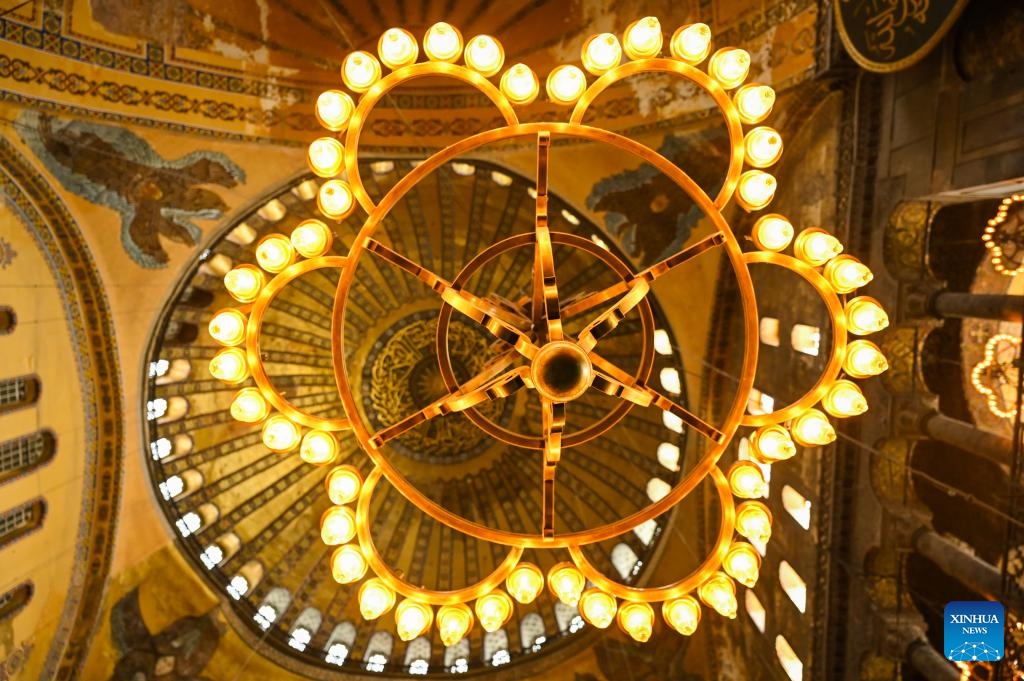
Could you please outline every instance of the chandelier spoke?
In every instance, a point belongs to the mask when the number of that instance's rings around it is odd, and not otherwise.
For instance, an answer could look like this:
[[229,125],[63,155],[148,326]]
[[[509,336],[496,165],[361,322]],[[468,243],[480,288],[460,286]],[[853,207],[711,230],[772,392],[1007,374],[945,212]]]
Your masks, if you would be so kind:
[[533,271],[533,324],[539,341],[544,342],[561,341],[563,337],[559,306],[558,293],[551,239],[548,223],[548,172],[550,145],[550,132],[544,131],[537,134],[537,175],[535,225],[535,253]]
[[566,410],[564,402],[558,402],[542,398],[542,419],[544,446],[544,461],[542,483],[542,535],[546,538],[554,538],[555,489],[555,477],[558,464],[560,460],[562,445],[562,436],[566,422]]

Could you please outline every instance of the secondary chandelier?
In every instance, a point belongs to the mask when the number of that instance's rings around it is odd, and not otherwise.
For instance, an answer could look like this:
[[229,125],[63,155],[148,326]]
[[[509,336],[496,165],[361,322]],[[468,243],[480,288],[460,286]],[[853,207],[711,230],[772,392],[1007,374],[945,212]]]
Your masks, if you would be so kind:
[[[789,459],[800,446],[825,446],[837,437],[828,415],[841,418],[863,413],[868,406],[856,382],[888,368],[880,349],[869,340],[847,338],[880,331],[889,321],[876,299],[849,296],[871,280],[871,272],[826,231],[809,227],[794,237],[794,226],[779,213],[761,216],[751,230],[753,249],[744,250],[720,211],[732,198],[747,211],[763,210],[775,195],[776,179],[763,170],[778,161],[783,147],[778,131],[758,124],[770,114],[776,94],[765,84],[745,84],[751,59],[743,49],[723,48],[710,55],[711,33],[706,24],[685,25],[673,33],[666,58],[659,20],[650,16],[629,24],[621,40],[610,32],[591,37],[582,45],[582,66],[560,65],[549,73],[544,84],[550,101],[572,107],[567,122],[521,123],[515,110],[534,101],[542,90],[537,75],[523,63],[505,68],[501,43],[483,34],[465,42],[457,29],[443,22],[430,27],[421,42],[428,61],[418,61],[421,46],[409,31],[391,28],[380,37],[377,56],[360,50],[344,57],[341,78],[359,100],[340,90],[328,90],[317,99],[316,117],[332,134],[309,145],[309,166],[323,179],[317,202],[327,220],[343,220],[359,206],[368,216],[346,256],[327,255],[334,236],[324,220],[306,220],[291,233],[266,235],[256,246],[257,265],[241,264],[224,276],[225,286],[240,305],[217,312],[208,326],[211,336],[224,347],[210,362],[210,373],[231,386],[252,380],[235,394],[229,411],[238,421],[261,425],[263,443],[275,452],[293,452],[311,464],[326,465],[338,456],[340,432],[350,431],[374,465],[365,480],[353,466],[336,466],[325,479],[332,505],[321,519],[322,541],[335,547],[331,573],[341,585],[362,581],[358,596],[362,616],[375,620],[393,609],[398,635],[408,642],[435,627],[448,647],[467,635],[476,621],[490,633],[510,619],[515,602],[530,604],[545,587],[598,628],[615,622],[638,642],[651,637],[657,603],[667,625],[687,636],[697,629],[703,604],[730,618],[737,614],[736,583],[754,586],[762,558],[753,544],[769,540],[772,518],[761,499],[766,483],[758,464],[738,460],[723,470],[718,463],[740,428],[749,433],[754,458],[763,465]],[[585,238],[548,229],[548,160],[553,139],[594,141],[630,154],[668,176],[713,222],[714,234],[641,271]],[[463,154],[498,141],[525,137],[536,141],[535,229],[486,247],[450,282],[378,239],[378,228],[401,198],[424,177]],[[436,352],[447,395],[381,430],[360,418],[341,341],[348,297],[360,258],[376,258],[422,281],[440,296]],[[740,288],[745,336],[739,387],[723,423],[710,424],[649,385],[654,347],[649,295],[654,280],[710,249],[723,249]],[[617,521],[583,531],[559,533],[554,505],[559,462],[572,448],[608,432],[634,405],[657,407],[674,415],[707,442],[702,456],[665,497]],[[519,533],[474,522],[440,505],[411,483],[388,457],[388,442],[432,419],[459,411],[497,441],[544,453],[538,476],[541,517],[537,534]],[[718,194],[710,198],[682,169],[635,140],[583,123],[588,108],[603,91],[623,79],[641,73],[674,74],[693,83],[711,98],[724,116],[730,144],[728,173]],[[445,77],[473,87],[495,104],[505,124],[451,145],[416,166],[377,202],[365,190],[357,163],[361,130],[374,106],[395,86],[422,77]],[[786,268],[810,284],[824,301],[833,326],[826,368],[812,388],[793,403],[767,414],[744,414],[755,375],[758,346],[758,316],[749,265],[768,264]],[[336,268],[341,273],[333,310],[333,370],[348,418],[326,418],[297,409],[271,382],[260,358],[261,323],[274,298],[297,277],[319,268]],[[488,576],[467,588],[442,592],[411,584],[382,559],[370,533],[371,498],[382,477],[427,516],[471,537],[509,547],[506,559]],[[625,533],[673,508],[704,480],[711,480],[720,503],[720,531],[708,556],[694,572],[669,585],[647,588],[625,585],[599,572],[581,548]],[[533,249],[533,296],[519,304],[462,288],[471,275],[518,247]],[[478,323],[505,351],[480,373],[459,384],[448,352],[447,335],[454,311]],[[588,252],[618,274],[619,283],[567,301],[560,298],[552,245]],[[521,390],[535,390],[543,408],[537,435],[514,432],[489,420],[474,408]],[[601,355],[601,339],[635,310],[644,329],[639,370],[629,374]],[[619,399],[619,405],[583,431],[566,433],[567,406],[591,389]],[[521,560],[525,549],[567,549],[571,559],[547,571]],[[575,337],[566,332],[562,321],[588,314],[589,321]],[[709,59],[706,72],[696,66]]]

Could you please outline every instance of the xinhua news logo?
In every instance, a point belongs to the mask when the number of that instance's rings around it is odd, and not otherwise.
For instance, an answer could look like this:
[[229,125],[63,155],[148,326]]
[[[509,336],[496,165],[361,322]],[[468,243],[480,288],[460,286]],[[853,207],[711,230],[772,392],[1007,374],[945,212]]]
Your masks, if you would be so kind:
[[948,660],[957,662],[996,661],[1001,660],[1004,652],[1005,612],[1002,604],[992,601],[958,601],[947,603],[944,613],[944,654]]

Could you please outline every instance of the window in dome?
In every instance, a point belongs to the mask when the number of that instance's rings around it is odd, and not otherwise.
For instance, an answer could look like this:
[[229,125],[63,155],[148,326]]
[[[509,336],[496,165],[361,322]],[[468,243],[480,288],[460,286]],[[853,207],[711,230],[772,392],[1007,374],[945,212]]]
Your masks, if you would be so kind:
[[41,498],[0,514],[0,547],[3,547],[19,539],[41,527],[46,513],[46,503]]
[[276,222],[282,219],[287,212],[287,208],[280,200],[275,198],[270,200],[257,211],[257,215],[268,222]]
[[793,348],[799,352],[813,356],[818,356],[820,345],[821,335],[819,327],[800,324],[795,324],[792,330],[791,337],[791,343]]
[[801,613],[806,612],[807,589],[804,581],[795,570],[787,561],[783,560],[780,564],[779,569],[779,578],[782,586],[787,595]]
[[657,520],[650,519],[640,524],[633,529],[634,534],[638,537],[645,546],[650,546],[653,542],[659,530]]
[[432,652],[431,641],[427,638],[422,636],[410,641],[405,651],[404,663],[410,674],[417,675],[424,675],[428,673],[429,669],[429,662]]
[[775,407],[775,402],[774,398],[756,388],[752,388],[748,397],[747,410],[750,415],[761,415],[771,413]]
[[177,475],[172,475],[158,485],[162,495],[165,500],[169,500],[181,494],[184,490],[185,486],[181,477]]
[[464,673],[468,672],[468,661],[470,654],[470,644],[468,639],[464,638],[454,645],[446,647],[444,655],[444,666],[451,673]]
[[680,470],[679,464],[680,454],[679,447],[670,443],[663,442],[658,445],[657,452],[657,459],[662,466],[671,471],[676,472]]
[[211,503],[206,503],[194,511],[189,511],[176,521],[176,525],[182,537],[187,537],[191,535],[196,534],[203,528],[207,527],[216,521],[219,516],[219,511],[216,506]]
[[751,589],[745,591],[745,607],[749,616],[758,630],[763,634],[766,629],[766,611],[763,605]]
[[539,613],[530,613],[523,617],[520,623],[520,637],[522,649],[537,652],[546,640],[546,633],[544,620]]
[[263,574],[263,567],[258,561],[252,560],[245,564],[231,580],[226,588],[229,595],[236,600],[238,600],[253,588],[258,585],[262,578]]
[[780,347],[780,324],[778,318],[766,317],[761,317],[759,325],[759,334],[761,343],[772,347]]
[[11,480],[51,461],[55,453],[55,438],[51,431],[45,430],[0,443],[0,482]]
[[325,646],[325,661],[330,664],[341,665],[345,662],[354,644],[357,633],[355,626],[350,622],[345,621],[335,626]]
[[188,411],[189,405],[187,399],[181,396],[174,396],[168,400],[164,398],[155,398],[147,403],[147,418],[151,421],[156,420],[161,423],[168,423],[182,418]]
[[656,502],[664,498],[672,489],[670,484],[659,478],[655,477],[650,479],[647,484],[646,490],[648,496],[651,501]]
[[368,671],[375,672],[383,672],[388,664],[393,648],[393,638],[389,633],[382,631],[377,631],[370,638],[365,653],[365,667]]
[[681,434],[683,430],[683,422],[680,417],[668,411],[663,411],[662,414],[663,423],[670,431]]
[[811,502],[789,485],[785,485],[782,490],[782,502],[785,509],[796,521],[803,529],[808,530],[810,526],[811,518]]
[[153,459],[158,461],[167,457],[172,451],[172,444],[169,438],[163,437],[155,441],[150,443],[151,454]]
[[616,570],[624,580],[628,580],[636,574],[642,564],[636,554],[631,547],[624,543],[619,543],[611,550],[611,561]]
[[487,664],[494,666],[499,666],[510,662],[508,634],[503,628],[493,632],[489,632],[484,635],[483,644],[483,661]]
[[22,610],[30,601],[34,592],[34,588],[31,582],[26,582],[0,595],[0,622],[10,620]]
[[655,329],[653,340],[655,351],[659,354],[668,356],[672,354],[672,350],[670,338],[667,332],[662,329]]
[[17,410],[35,404],[38,400],[40,389],[40,383],[37,377],[30,376],[0,381],[0,413],[5,413]]
[[554,606],[554,612],[556,623],[560,632],[565,633],[569,631],[573,622],[574,618],[578,616],[578,609],[558,601]]
[[676,395],[681,394],[682,389],[680,376],[678,370],[673,367],[666,367],[661,369],[659,376],[660,382],[663,388],[668,392]]
[[791,681],[802,681],[803,677],[803,663],[792,648],[788,642],[782,635],[776,636],[775,647],[777,656],[784,670]]
[[[151,363],[150,368],[150,376],[155,379],[155,384],[162,385],[179,382],[189,377],[191,370],[191,365],[188,359],[179,358],[170,361],[163,359]],[[155,375],[154,371],[161,371]]]
[[322,621],[322,615],[316,608],[308,607],[302,611],[293,623],[288,643],[290,647],[301,652],[305,650],[312,638],[320,628]]
[[281,587],[277,587],[270,590],[255,614],[253,618],[262,630],[266,631],[283,614],[290,604],[291,600],[291,595],[287,590]]
[[158,419],[165,415],[167,413],[168,403],[166,399],[162,398],[156,398],[147,402],[147,417],[150,421]]

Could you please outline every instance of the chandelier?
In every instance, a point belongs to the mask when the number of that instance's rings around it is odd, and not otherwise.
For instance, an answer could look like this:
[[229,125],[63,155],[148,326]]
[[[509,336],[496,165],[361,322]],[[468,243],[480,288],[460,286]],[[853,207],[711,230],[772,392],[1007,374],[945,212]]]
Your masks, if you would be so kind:
[[[781,158],[782,142],[778,131],[760,124],[772,110],[776,93],[766,85],[747,82],[751,56],[740,48],[711,49],[711,32],[705,24],[684,25],[672,34],[665,57],[660,21],[648,16],[630,24],[620,39],[609,32],[591,37],[582,45],[582,69],[569,63],[552,69],[543,83],[550,102],[572,108],[564,122],[521,122],[516,110],[533,102],[541,92],[540,78],[524,63],[505,67],[502,44],[486,34],[466,40],[446,22],[432,25],[419,43],[410,32],[394,27],[380,37],[377,55],[359,50],[346,55],[340,73],[349,92],[325,91],[316,102],[316,117],[332,133],[309,145],[308,165],[322,179],[317,199],[323,218],[303,221],[289,234],[268,234],[256,245],[256,264],[240,264],[224,276],[225,287],[239,305],[215,313],[208,332],[222,348],[209,363],[212,376],[239,389],[229,407],[234,419],[261,428],[263,445],[277,453],[295,452],[308,464],[329,465],[339,454],[339,437],[353,436],[373,466],[365,478],[350,464],[329,469],[324,483],[332,505],[321,518],[321,538],[333,551],[330,571],[339,584],[357,584],[361,616],[372,621],[393,610],[397,634],[407,642],[435,628],[446,646],[457,644],[478,623],[486,632],[496,631],[510,619],[516,602],[529,605],[545,588],[598,629],[616,623],[635,640],[647,641],[655,625],[657,605],[666,624],[685,636],[695,632],[705,606],[728,618],[737,616],[736,583],[754,586],[773,519],[761,499],[767,487],[762,468],[795,456],[798,446],[825,446],[837,437],[830,419],[863,414],[868,405],[856,381],[883,372],[888,366],[877,345],[861,337],[885,328],[889,320],[876,299],[851,295],[871,280],[871,272],[826,231],[812,226],[797,233],[789,220],[774,212],[760,216],[742,244],[721,212],[731,199],[749,213],[766,208],[775,196],[776,179],[764,170]],[[596,242],[548,228],[548,173],[551,148],[556,140],[588,141],[630,154],[663,174],[697,205],[715,229],[711,235],[640,271]],[[504,238],[484,248],[450,281],[404,254],[386,238],[385,220],[404,195],[432,172],[488,144],[525,137],[536,148],[534,231]],[[442,303],[436,321],[436,356],[446,395],[382,428],[362,417],[353,393],[342,333],[349,296],[362,259],[373,259],[415,278],[434,291]],[[656,342],[648,299],[654,281],[713,248],[722,251],[739,287],[745,337],[737,392],[721,422],[712,423],[655,389],[649,381]],[[701,458],[663,498],[612,522],[580,531],[560,531],[555,505],[560,461],[581,444],[603,436],[635,406],[655,407],[671,414],[703,442]],[[537,532],[515,532],[464,517],[415,486],[389,457],[389,442],[435,419],[460,412],[494,441],[542,453],[537,479]],[[711,198],[680,168],[636,140],[583,123],[590,106],[601,93],[624,78],[653,72],[687,79],[711,99],[724,117],[730,146],[728,170],[718,194]],[[449,146],[419,163],[377,202],[367,192],[358,165],[360,135],[371,111],[395,86],[424,77],[447,78],[474,88],[496,106],[504,123]],[[771,413],[745,414],[757,366],[759,323],[750,264],[780,266],[804,279],[823,300],[833,327],[825,368],[809,392]],[[332,368],[347,418],[324,417],[294,406],[267,374],[260,353],[261,322],[274,299],[301,275],[325,267],[340,272],[333,310]],[[387,564],[371,537],[371,501],[383,480],[435,521],[473,538],[506,547],[507,555],[490,575],[462,589],[439,591],[408,582],[400,567]],[[605,576],[588,558],[583,548],[627,533],[675,507],[704,481],[712,483],[720,509],[720,529],[707,556],[693,572],[663,586],[639,587]],[[465,287],[472,276],[515,249],[532,250],[532,293],[517,302]],[[456,313],[479,326],[501,352],[470,379],[459,382],[448,350],[448,336]],[[560,293],[554,246],[588,254],[615,272],[619,282],[566,300]],[[540,402],[540,422],[533,433],[519,432],[488,418],[479,408],[519,391],[533,391]],[[602,354],[602,340],[632,313],[643,327],[639,367],[631,374]],[[584,429],[568,431],[573,402],[590,390],[615,398],[617,406]],[[334,238],[328,222],[346,219],[360,207],[367,215],[346,256],[328,255]],[[525,550],[564,550],[570,558],[546,571],[522,559]],[[720,465],[724,452],[740,431],[750,437],[752,459]],[[568,319],[586,319],[577,334],[568,332]]]

